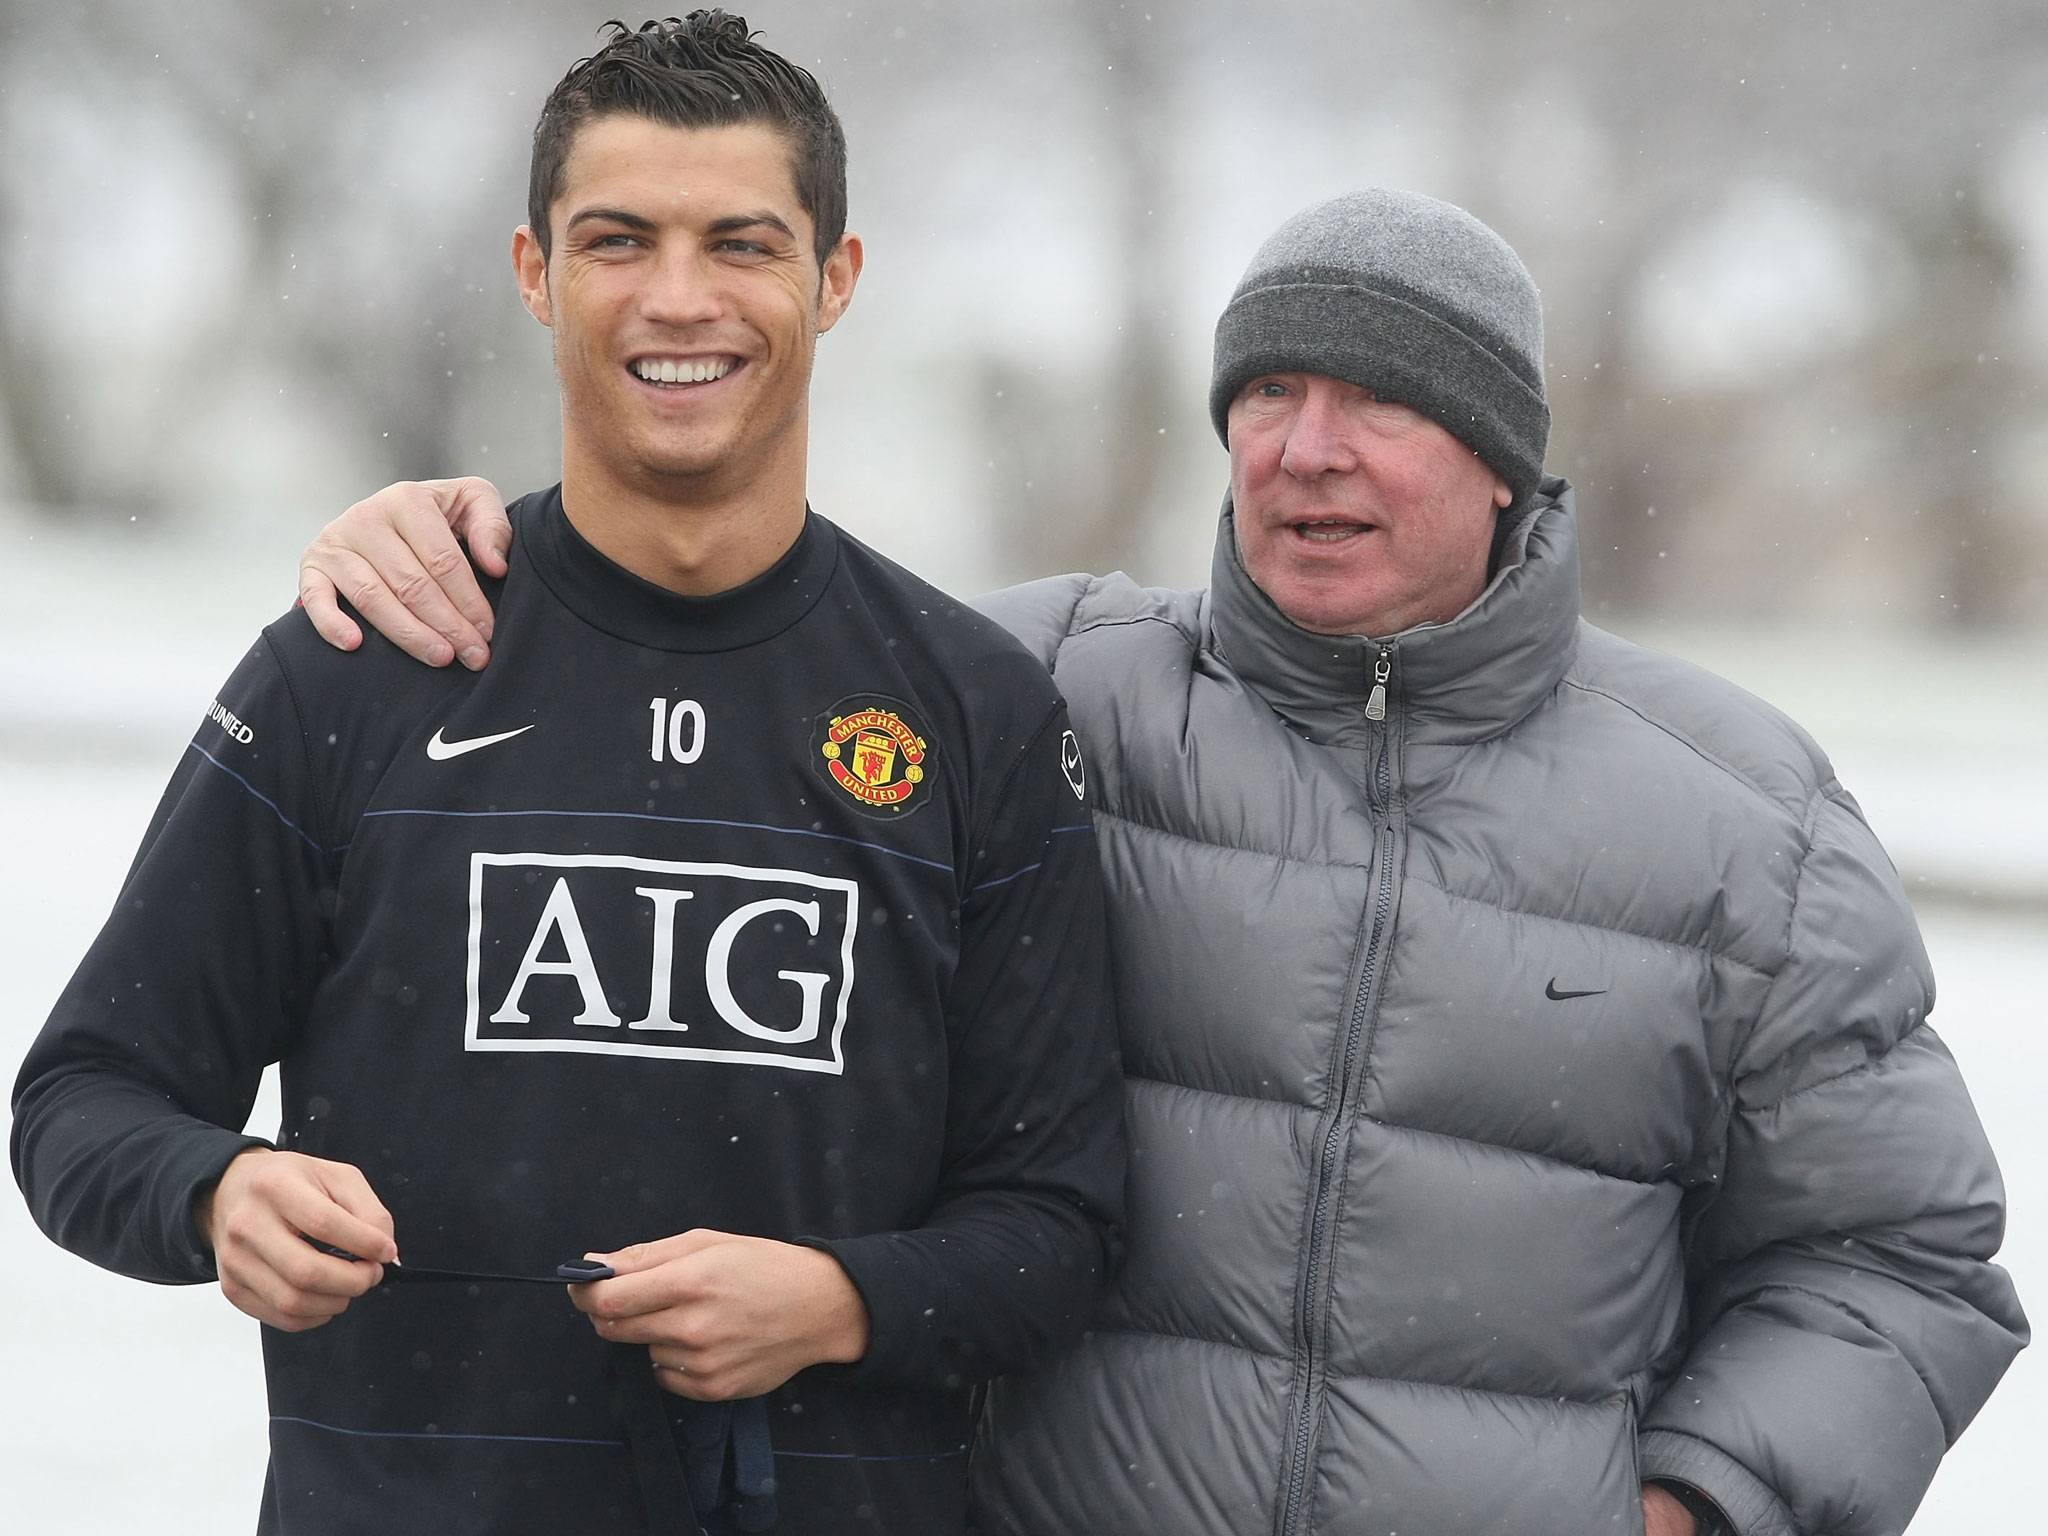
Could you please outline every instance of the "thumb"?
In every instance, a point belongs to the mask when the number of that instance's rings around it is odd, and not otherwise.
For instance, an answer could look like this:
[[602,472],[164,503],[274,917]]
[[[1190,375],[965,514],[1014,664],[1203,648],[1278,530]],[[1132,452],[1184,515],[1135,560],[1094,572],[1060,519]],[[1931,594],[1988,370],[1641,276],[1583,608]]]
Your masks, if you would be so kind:
[[450,527],[466,541],[476,564],[490,576],[501,577],[507,573],[512,530],[502,497],[493,483],[480,477],[465,477],[437,483],[437,491],[444,488],[450,499]]
[[620,1276],[652,1268],[676,1259],[686,1257],[728,1239],[730,1235],[710,1229],[692,1229],[683,1233],[652,1241],[630,1245],[611,1252],[587,1252],[583,1258],[607,1264]]
[[397,1262],[399,1255],[394,1239],[394,1222],[391,1214],[378,1197],[360,1170],[349,1164],[322,1162],[315,1166],[316,1178],[325,1193],[342,1209],[380,1234],[382,1242],[359,1256],[378,1262]]

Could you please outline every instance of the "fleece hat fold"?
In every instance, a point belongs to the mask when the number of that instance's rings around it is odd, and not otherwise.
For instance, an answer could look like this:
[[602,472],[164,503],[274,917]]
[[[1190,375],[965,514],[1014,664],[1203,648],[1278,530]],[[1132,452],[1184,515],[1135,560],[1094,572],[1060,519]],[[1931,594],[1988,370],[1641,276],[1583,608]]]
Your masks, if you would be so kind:
[[1210,403],[1212,421],[1227,446],[1229,406],[1243,386],[1266,373],[1305,372],[1343,379],[1422,412],[1474,450],[1523,500],[1541,479],[1550,418],[1543,381],[1542,314],[1535,282],[1513,249],[1489,227],[1454,205],[1414,193],[1369,188],[1320,203],[1290,218],[1258,251],[1217,323]]

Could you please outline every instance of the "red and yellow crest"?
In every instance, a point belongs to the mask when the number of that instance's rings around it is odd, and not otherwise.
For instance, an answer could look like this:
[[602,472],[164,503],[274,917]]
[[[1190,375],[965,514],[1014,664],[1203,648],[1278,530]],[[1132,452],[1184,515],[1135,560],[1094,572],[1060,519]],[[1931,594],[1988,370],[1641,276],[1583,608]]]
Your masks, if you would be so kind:
[[873,705],[832,715],[825,723],[820,751],[831,780],[865,808],[884,811],[901,810],[912,801],[924,779],[928,744],[896,711]]

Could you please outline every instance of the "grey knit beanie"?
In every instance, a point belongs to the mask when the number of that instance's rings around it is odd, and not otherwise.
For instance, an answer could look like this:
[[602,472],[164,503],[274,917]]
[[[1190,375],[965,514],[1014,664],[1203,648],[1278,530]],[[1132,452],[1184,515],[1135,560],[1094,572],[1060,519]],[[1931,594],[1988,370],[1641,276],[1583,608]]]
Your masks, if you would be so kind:
[[1318,204],[1290,218],[1258,251],[1217,324],[1210,405],[1214,427],[1227,443],[1227,410],[1242,386],[1265,373],[1308,372],[1350,381],[1429,416],[1471,448],[1509,484],[1519,502],[1541,479],[1549,420],[1543,377],[1542,315],[1536,284],[1512,248],[1485,224],[1453,205],[1414,193],[1369,188]]

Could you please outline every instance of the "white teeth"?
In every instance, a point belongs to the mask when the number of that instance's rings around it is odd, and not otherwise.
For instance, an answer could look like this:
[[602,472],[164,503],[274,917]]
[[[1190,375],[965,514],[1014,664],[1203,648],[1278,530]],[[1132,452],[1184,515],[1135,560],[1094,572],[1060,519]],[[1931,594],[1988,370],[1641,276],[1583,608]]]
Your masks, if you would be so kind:
[[646,381],[665,383],[703,383],[723,378],[734,367],[734,360],[728,356],[715,359],[642,358],[633,365],[636,375]]

